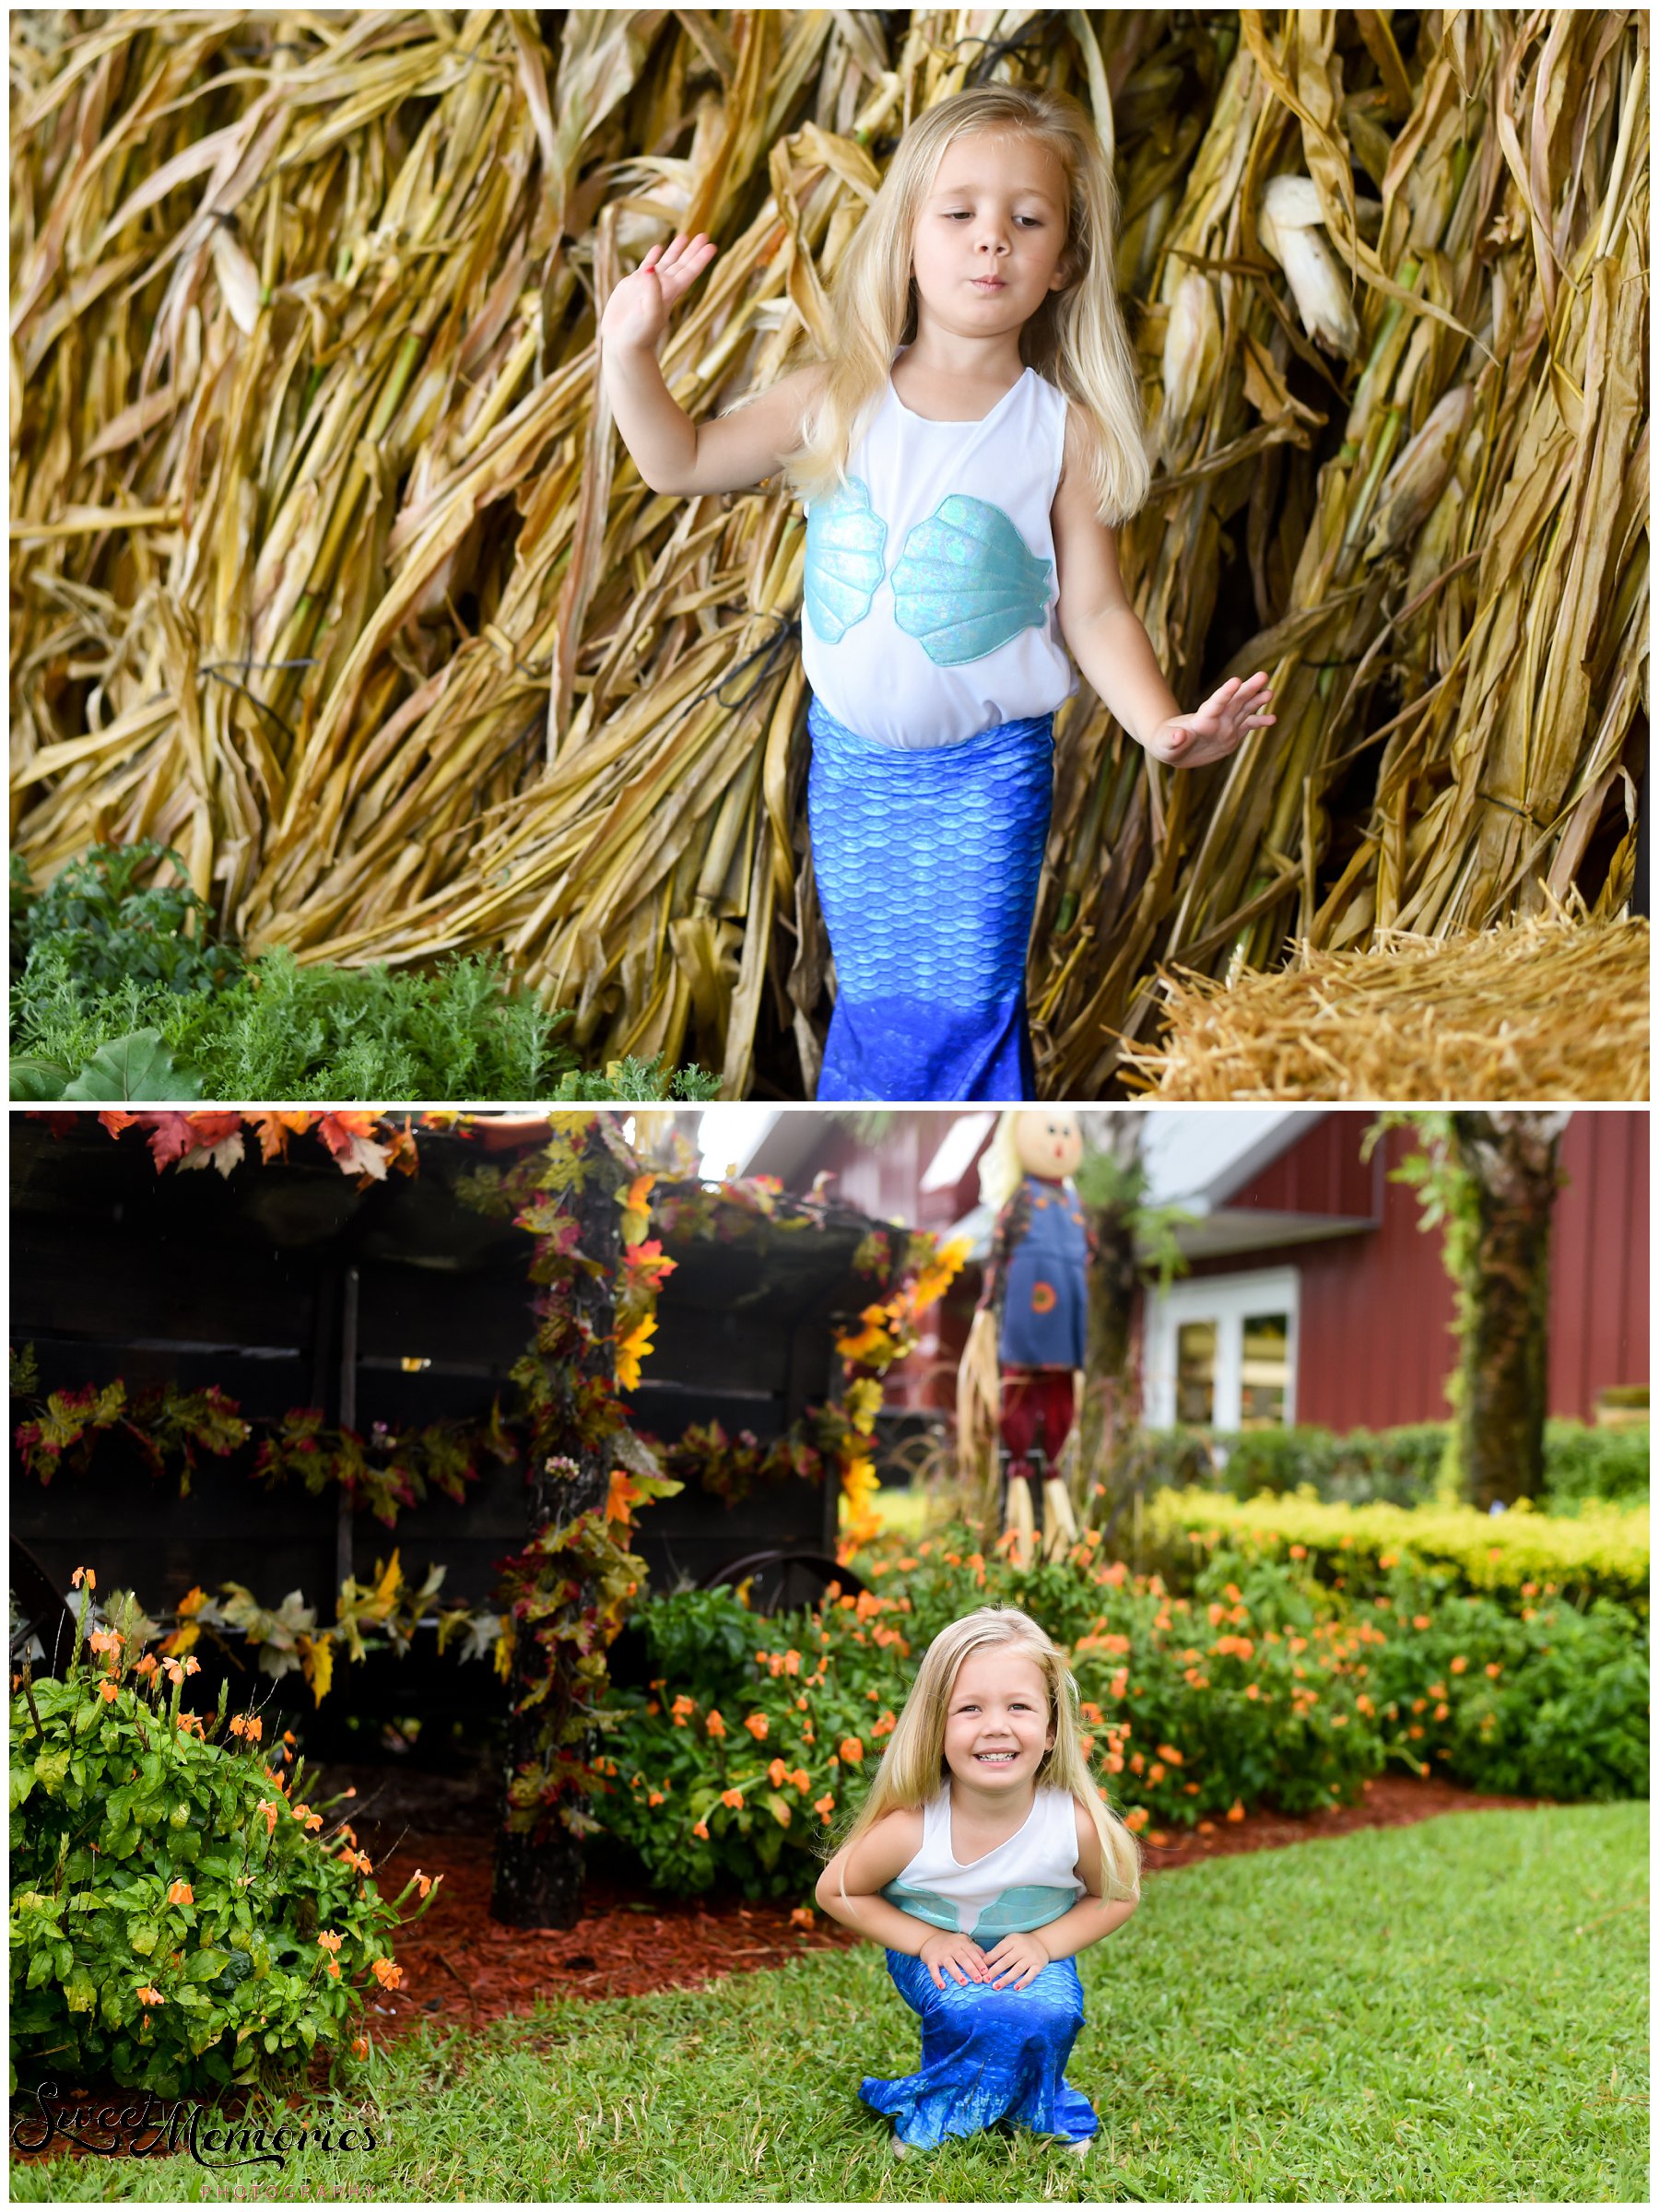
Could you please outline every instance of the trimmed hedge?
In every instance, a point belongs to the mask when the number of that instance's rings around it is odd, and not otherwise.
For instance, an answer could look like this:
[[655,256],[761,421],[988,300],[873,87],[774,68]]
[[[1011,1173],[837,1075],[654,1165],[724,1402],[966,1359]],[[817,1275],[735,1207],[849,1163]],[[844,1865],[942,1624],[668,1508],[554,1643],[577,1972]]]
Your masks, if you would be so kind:
[[1206,1491],[1169,1489],[1148,1500],[1144,1524],[1157,1567],[1182,1587],[1193,1572],[1191,1538],[1201,1534],[1234,1547],[1251,1542],[1265,1549],[1300,1547],[1311,1571],[1357,1596],[1382,1588],[1392,1560],[1407,1556],[1441,1575],[1441,1591],[1487,1592],[1518,1609],[1531,1597],[1561,1594],[1583,1605],[1605,1595],[1646,1615],[1650,1556],[1648,1510],[1593,1507],[1574,1517],[1547,1516],[1522,1507],[1492,1516],[1467,1507],[1424,1506],[1413,1511],[1381,1503],[1355,1508],[1325,1504],[1311,1497],[1265,1495],[1241,1501]]
[[[1266,1492],[1285,1494],[1308,1487],[1325,1503],[1354,1505],[1386,1502],[1407,1508],[1434,1501],[1451,1433],[1447,1423],[1425,1423],[1375,1431],[1357,1430],[1340,1435],[1312,1424],[1230,1433],[1194,1429],[1144,1431],[1135,1441],[1135,1470],[1147,1486],[1196,1485],[1242,1500]],[[1545,1429],[1545,1487],[1536,1509],[1555,1514],[1575,1514],[1588,1500],[1630,1506],[1649,1499],[1649,1427],[1603,1428],[1569,1420],[1551,1420]]]

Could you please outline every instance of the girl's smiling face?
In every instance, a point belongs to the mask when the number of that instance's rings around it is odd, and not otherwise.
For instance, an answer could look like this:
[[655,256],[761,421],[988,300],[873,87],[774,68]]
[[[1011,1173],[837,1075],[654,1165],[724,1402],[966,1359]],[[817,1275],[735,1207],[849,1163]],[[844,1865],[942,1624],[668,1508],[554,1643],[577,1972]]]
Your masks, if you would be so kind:
[[1054,1740],[1042,1670],[1034,1659],[1007,1646],[988,1646],[971,1652],[959,1668],[947,1704],[944,1752],[951,1775],[981,1792],[1018,1792],[1032,1781],[1045,1753]]
[[977,133],[958,137],[947,148],[918,215],[912,248],[912,270],[922,303],[946,328],[963,335],[992,335],[1024,325],[1048,293],[1063,288],[1069,194],[1065,171],[1057,157],[1039,139],[1018,133]]

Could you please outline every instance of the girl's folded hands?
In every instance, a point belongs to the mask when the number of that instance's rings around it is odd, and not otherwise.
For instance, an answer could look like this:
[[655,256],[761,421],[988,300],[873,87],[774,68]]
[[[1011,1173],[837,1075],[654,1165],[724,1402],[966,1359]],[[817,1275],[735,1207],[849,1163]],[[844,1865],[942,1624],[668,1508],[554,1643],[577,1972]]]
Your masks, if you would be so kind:
[[1024,1989],[1051,1961],[1051,1955],[1042,1942],[1041,1932],[1013,1932],[1003,1936],[986,1957],[985,1967],[994,1987],[1010,1986],[1016,1990]]
[[942,1970],[948,1971],[959,1984],[985,1982],[989,1977],[986,1959],[977,1944],[965,1934],[941,1931],[929,1936],[922,1946],[919,1957],[931,1974],[936,1987],[942,1991],[945,1986]]

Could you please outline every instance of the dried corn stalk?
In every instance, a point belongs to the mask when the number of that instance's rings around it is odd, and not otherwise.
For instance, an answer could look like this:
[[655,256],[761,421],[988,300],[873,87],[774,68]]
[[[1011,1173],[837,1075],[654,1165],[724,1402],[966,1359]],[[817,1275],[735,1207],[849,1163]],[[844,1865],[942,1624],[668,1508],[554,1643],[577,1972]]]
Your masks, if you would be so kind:
[[[799,516],[779,491],[685,502],[650,495],[614,437],[594,373],[594,297],[669,227],[710,228],[724,252],[671,329],[665,373],[694,414],[728,407],[823,331],[823,292],[908,119],[985,76],[1060,85],[1090,103],[1117,161],[1125,208],[1119,263],[1163,464],[1154,501],[1124,535],[1124,574],[1180,697],[1259,664],[1274,671],[1279,724],[1214,771],[1157,772],[1090,697],[1064,711],[1056,815],[1031,966],[1041,1071],[1053,1091],[1095,1094],[1149,1020],[1159,964],[1277,963],[1292,935],[1332,948],[1483,926],[1591,877],[1600,914],[1626,899],[1634,856],[1627,752],[1645,703],[1647,18],[1634,14],[1425,14],[1408,56],[1375,11],[1229,18],[1024,11],[571,11],[554,53],[524,12],[223,15],[167,11],[13,16],[13,839],[43,873],[94,840],[164,836],[249,940],[317,958],[425,959],[452,947],[500,947],[532,985],[574,1006],[585,1047],[699,1055],[737,1093],[810,1088],[828,1006],[825,949],[804,851]],[[1308,227],[1312,190],[1324,252],[1352,288],[1314,323],[1351,360],[1316,346],[1263,233]]]

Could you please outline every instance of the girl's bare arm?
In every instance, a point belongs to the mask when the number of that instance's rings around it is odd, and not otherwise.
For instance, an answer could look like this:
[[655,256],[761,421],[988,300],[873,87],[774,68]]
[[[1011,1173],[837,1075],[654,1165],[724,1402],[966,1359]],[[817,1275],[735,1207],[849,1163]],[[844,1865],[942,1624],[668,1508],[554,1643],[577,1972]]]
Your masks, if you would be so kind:
[[1077,1873],[1088,1893],[1065,1914],[1035,1932],[1053,1959],[1069,1958],[1119,1928],[1135,1912],[1137,1900],[1131,1898],[1102,1904],[1103,1877],[1100,1839],[1092,1818],[1085,1806],[1074,1800],[1078,1848]]
[[822,371],[813,367],[798,371],[732,413],[698,424],[686,415],[669,394],[653,349],[603,347],[602,371],[617,424],[644,481],[655,492],[680,496],[747,490],[777,472],[784,457],[799,445],[803,418],[816,393]]
[[677,236],[666,249],[653,247],[638,269],[617,283],[606,302],[600,323],[600,370],[618,428],[645,483],[654,491],[674,496],[747,490],[776,471],[784,456],[798,447],[804,414],[815,396],[821,370],[803,369],[734,412],[699,426],[673,400],[656,359],[671,307],[709,266],[717,250],[701,233],[689,240]]
[[921,1812],[895,1811],[880,1820],[854,1844],[842,1847],[827,1864],[815,1888],[816,1900],[828,1913],[860,1934],[912,1956],[919,1955],[923,1940],[935,1931],[876,1893],[900,1873],[921,1846],[924,1823]]

